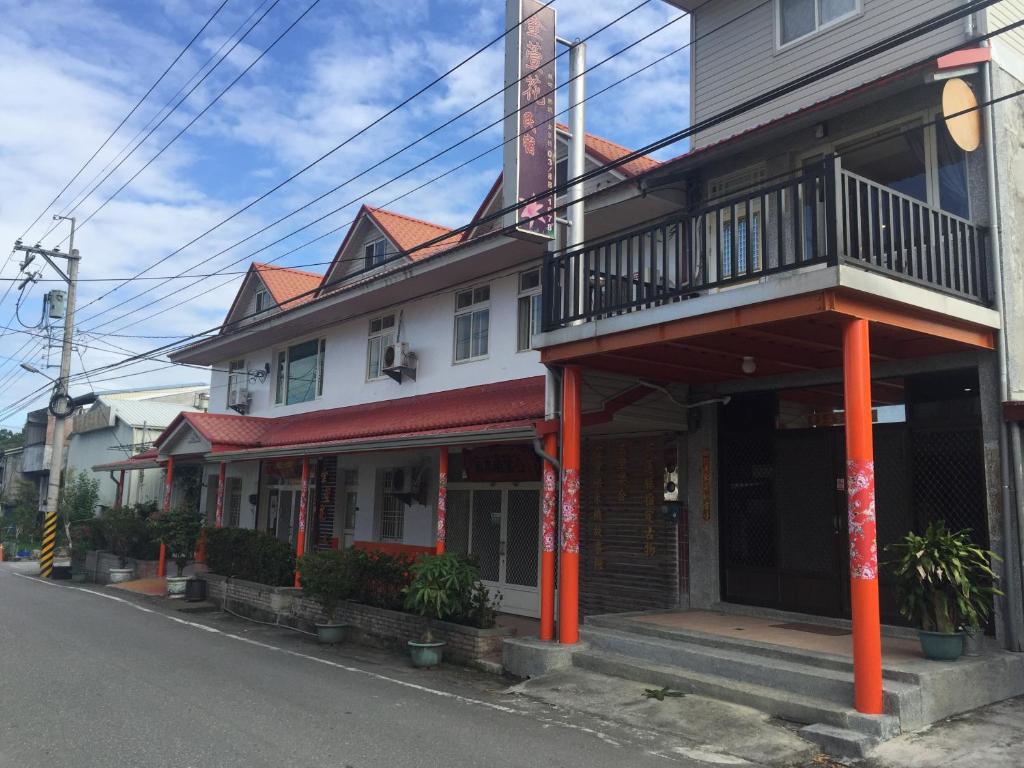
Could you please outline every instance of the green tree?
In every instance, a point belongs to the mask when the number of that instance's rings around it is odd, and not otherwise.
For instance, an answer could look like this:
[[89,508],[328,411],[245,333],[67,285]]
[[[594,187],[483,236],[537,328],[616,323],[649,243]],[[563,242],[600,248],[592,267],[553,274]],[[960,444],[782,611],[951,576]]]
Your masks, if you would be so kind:
[[99,481],[85,472],[78,472],[70,469],[65,476],[58,509],[58,513],[63,523],[64,542],[72,543],[71,528],[75,523],[91,519],[95,516],[99,498]]
[[37,547],[41,541],[41,513],[39,509],[39,497],[38,490],[35,484],[19,480],[12,495],[13,508],[9,518],[12,529],[11,533],[19,548],[25,548],[29,549]]
[[22,432],[17,432],[4,428],[0,428],[0,450],[19,447],[23,444],[23,436]]

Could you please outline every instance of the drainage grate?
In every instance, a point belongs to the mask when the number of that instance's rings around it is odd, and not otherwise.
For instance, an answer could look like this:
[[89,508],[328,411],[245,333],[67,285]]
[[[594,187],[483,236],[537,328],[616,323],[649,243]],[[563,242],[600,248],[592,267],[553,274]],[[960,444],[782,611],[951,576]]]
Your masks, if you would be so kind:
[[772,627],[777,628],[805,632],[815,634],[830,636],[846,636],[851,634],[850,630],[842,628],[819,625],[807,623],[784,623],[772,625]]

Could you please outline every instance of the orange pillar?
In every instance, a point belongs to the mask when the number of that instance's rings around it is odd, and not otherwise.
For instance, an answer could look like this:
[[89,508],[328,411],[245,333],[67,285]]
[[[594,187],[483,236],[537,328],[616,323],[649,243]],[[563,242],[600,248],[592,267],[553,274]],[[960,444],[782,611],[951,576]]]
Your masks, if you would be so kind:
[[226,477],[226,462],[221,462],[219,466],[215,513],[215,527],[219,528],[223,527],[224,497]]
[[848,322],[843,330],[845,427],[847,467],[848,527],[850,561],[855,709],[864,714],[883,714],[883,702],[881,647],[876,526],[869,334],[868,320],[856,319]]
[[559,612],[558,626],[560,643],[571,644],[578,642],[579,586],[579,512],[581,429],[581,386],[582,374],[579,366],[566,366],[563,371],[562,418],[562,465],[560,523]]
[[[550,641],[554,639],[555,613],[555,592],[556,536],[557,482],[555,466],[544,460],[543,469],[541,583],[540,606],[540,640]],[[544,452],[553,457],[557,450],[557,437],[553,432],[544,437]]]
[[[296,557],[300,557],[304,554],[306,521],[308,501],[309,469],[309,460],[307,456],[303,456],[301,476],[301,484],[298,521],[298,529],[296,541]],[[299,570],[297,568],[295,574],[294,586],[297,588],[301,586],[301,578]]]
[[436,555],[445,553],[446,535],[446,511],[447,489],[449,454],[447,447],[441,447],[439,457],[439,473],[437,507]]
[[[162,506],[162,513],[167,513],[170,509],[172,493],[174,462],[173,456],[169,456],[166,469],[164,496]],[[163,578],[166,574],[166,546],[162,541],[159,548],[159,554],[157,575]]]

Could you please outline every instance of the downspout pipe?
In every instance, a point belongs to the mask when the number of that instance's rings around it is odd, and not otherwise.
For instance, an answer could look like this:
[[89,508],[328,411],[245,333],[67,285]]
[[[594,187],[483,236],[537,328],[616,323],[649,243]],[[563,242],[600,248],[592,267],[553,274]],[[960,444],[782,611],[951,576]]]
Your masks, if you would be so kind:
[[[999,431],[1000,481],[1003,539],[1005,543],[1005,574],[1008,587],[1006,598],[1007,617],[1006,626],[1008,649],[1017,652],[1024,650],[1024,603],[1024,584],[1021,579],[1021,555],[1024,550],[1021,509],[1019,503],[1022,481],[1020,464],[1012,459],[1021,456],[1020,434],[1016,424],[1011,425],[1001,418]],[[1009,385],[1009,370],[1004,303],[1004,285],[1002,273],[1000,200],[996,174],[995,142],[996,138],[991,101],[993,94],[992,64],[989,60],[984,65],[982,81],[983,101],[986,105],[982,112],[984,122],[986,173],[991,235],[990,250],[995,308],[1001,319],[997,356],[1000,405],[1008,399]]]

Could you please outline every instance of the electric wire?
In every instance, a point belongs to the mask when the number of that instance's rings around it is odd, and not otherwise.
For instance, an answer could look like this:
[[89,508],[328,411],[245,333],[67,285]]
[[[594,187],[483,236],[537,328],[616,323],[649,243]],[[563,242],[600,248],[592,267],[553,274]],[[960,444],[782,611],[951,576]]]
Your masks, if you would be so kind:
[[46,206],[26,229],[19,239],[24,239],[36,224],[78,178],[86,168],[100,153],[146,100],[213,21],[230,0],[223,0],[199,29],[185,45],[149,88],[122,119],[114,129],[57,194]]
[[[998,0],[977,0],[954,11],[941,14],[884,40],[861,51],[819,68],[808,75],[802,76],[771,91],[769,101],[762,97],[747,101],[686,129],[666,136],[641,149],[580,175],[548,190],[547,195],[582,181],[587,177],[608,168],[617,167],[653,150],[649,148],[667,146],[687,136],[762,105],[797,88],[839,71],[872,56],[886,51],[982,8],[992,4]],[[181,339],[177,344],[166,344],[149,351],[148,355],[166,353],[170,350],[179,351],[187,346],[189,341],[224,328],[223,324],[212,329]],[[121,361],[92,370],[105,371],[131,364],[144,356],[136,355]],[[485,218],[494,219],[516,210],[534,200],[528,200],[491,214]],[[1022,25],[1023,20],[984,35],[977,39],[988,39]],[[431,246],[432,242],[428,241],[405,253]],[[500,232],[481,236],[471,240],[478,240],[491,237]],[[642,178],[650,175],[652,171],[646,171],[638,175]],[[479,226],[479,220],[462,229]],[[1004,96],[997,100],[1004,101],[1010,96]]]

